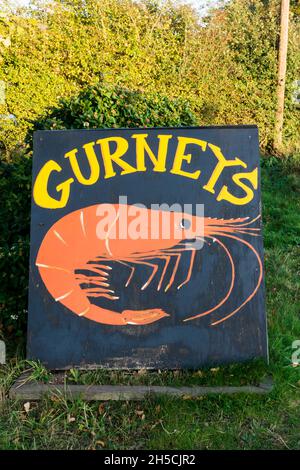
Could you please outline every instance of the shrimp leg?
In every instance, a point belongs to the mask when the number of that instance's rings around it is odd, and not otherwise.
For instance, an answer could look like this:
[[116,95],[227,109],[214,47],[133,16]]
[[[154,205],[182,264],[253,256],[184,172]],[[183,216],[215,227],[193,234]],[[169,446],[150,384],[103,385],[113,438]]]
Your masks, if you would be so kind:
[[[152,268],[152,272],[146,283],[141,287],[141,290],[144,290],[150,284],[158,269],[158,265],[153,263],[142,261],[143,258],[139,258],[141,259],[139,260],[134,259],[134,261],[131,259],[126,259],[126,261],[136,264],[145,265],[149,266]],[[129,284],[133,275],[135,268],[130,266],[130,265],[123,260],[122,261],[116,260],[114,261],[116,261],[131,268],[132,271],[127,281],[125,286],[127,287]]]
[[183,282],[176,288],[179,289],[190,280],[194,263],[196,252],[196,250],[192,248],[190,250],[186,249],[181,249],[174,249],[171,253],[167,251],[168,255],[164,254],[164,255],[161,254],[162,252],[153,253],[151,256],[140,259],[155,259],[153,258],[165,259],[165,265],[161,275],[157,290],[160,290],[161,286],[167,270],[170,260],[172,256],[176,256],[177,260],[175,265],[171,279],[165,291],[169,289],[173,283],[176,272],[178,267],[179,261],[179,257],[181,256],[181,252],[191,251],[191,257],[189,269],[187,277],[184,282]]
[[178,290],[184,285],[188,283],[191,277],[194,264],[195,257],[196,253],[196,250],[192,250],[191,255],[190,264],[187,276],[185,280],[177,287]]
[[148,287],[148,286],[151,282],[155,275],[158,269],[158,265],[153,263],[143,262],[145,261],[138,262],[140,261],[135,261],[135,263],[140,264],[144,264],[152,267],[152,272],[150,276],[146,282],[141,288],[141,290],[143,290]]
[[170,279],[168,284],[165,289],[165,292],[167,292],[170,287],[171,287],[173,283],[178,269],[179,263],[181,259],[182,254],[174,254],[172,255],[177,257],[173,271]]
[[[177,258],[174,266],[170,280],[168,284],[165,289],[165,292],[167,292],[172,285],[174,281],[178,268],[180,260],[182,255],[181,251],[188,251],[183,249],[184,250],[178,250],[178,252],[170,252],[166,251],[166,254],[168,254],[168,256],[173,256]],[[160,255],[159,257],[161,258],[164,257]]]
[[135,267],[134,266],[130,266],[129,264],[119,260],[114,260],[117,262],[128,267],[131,271],[131,272],[126,282],[125,287],[129,287],[128,286],[130,283],[132,278],[135,271]]
[[153,255],[150,257],[141,258],[141,260],[150,259],[154,259],[156,258],[165,260],[165,264],[161,275],[157,289],[159,291],[161,288],[162,282],[165,276],[169,263],[171,259],[171,255],[167,255],[162,256],[158,251],[157,254],[158,255]]

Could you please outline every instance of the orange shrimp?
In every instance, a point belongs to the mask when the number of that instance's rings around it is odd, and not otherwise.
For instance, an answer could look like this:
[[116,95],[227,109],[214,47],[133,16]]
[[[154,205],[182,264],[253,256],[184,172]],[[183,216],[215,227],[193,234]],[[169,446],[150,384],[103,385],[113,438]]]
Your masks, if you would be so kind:
[[[109,281],[109,275],[112,268],[107,262],[118,263],[127,266],[130,272],[125,288],[129,285],[134,276],[136,265],[143,265],[151,268],[151,275],[140,289],[145,290],[153,280],[158,270],[158,266],[155,260],[162,259],[165,263],[157,285],[157,290],[161,290],[171,258],[176,260],[169,281],[164,290],[168,290],[174,282],[182,254],[187,251],[191,253],[187,277],[178,285],[177,289],[181,288],[191,280],[196,253],[195,240],[216,242],[224,251],[230,262],[231,268],[231,282],[225,297],[210,309],[184,320],[188,321],[208,315],[214,312],[226,302],[230,296],[235,283],[235,268],[233,259],[229,250],[217,235],[239,241],[253,252],[259,264],[259,275],[255,290],[233,311],[211,325],[216,325],[236,314],[256,293],[262,281],[262,263],[257,252],[250,243],[233,234],[257,235],[259,229],[247,227],[259,218],[245,222],[248,218],[230,219],[213,219],[205,217],[200,221],[199,217],[180,213],[157,210],[153,220],[153,210],[144,208],[137,209],[150,222],[145,229],[147,234],[144,238],[132,239],[121,215],[123,210],[132,207],[120,204],[110,205],[114,210],[115,215],[108,225],[104,236],[100,238],[97,229],[100,219],[98,214],[104,211],[105,204],[97,204],[69,213],[54,224],[46,234],[40,246],[36,260],[36,265],[47,289],[53,298],[77,315],[100,323],[112,325],[146,325],[170,315],[161,308],[153,308],[142,310],[124,310],[120,312],[100,307],[90,302],[92,298],[102,297],[113,301],[119,298],[111,287]],[[157,238],[151,237],[153,224],[162,226],[162,220],[168,216],[170,225],[173,229],[168,237],[164,237],[160,226]],[[195,227],[199,227],[200,222],[204,225],[204,234],[195,234]],[[122,238],[118,235],[123,232]]]

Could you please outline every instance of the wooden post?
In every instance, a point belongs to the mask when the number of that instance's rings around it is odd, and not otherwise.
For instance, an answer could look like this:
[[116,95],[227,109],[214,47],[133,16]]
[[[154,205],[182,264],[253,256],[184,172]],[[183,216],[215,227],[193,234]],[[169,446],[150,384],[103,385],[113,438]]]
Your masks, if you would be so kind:
[[279,55],[278,72],[277,95],[277,107],[275,119],[274,147],[275,150],[280,151],[282,148],[282,132],[283,128],[284,106],[285,89],[286,69],[288,42],[289,7],[290,1],[288,0],[281,0],[281,17],[280,38]]

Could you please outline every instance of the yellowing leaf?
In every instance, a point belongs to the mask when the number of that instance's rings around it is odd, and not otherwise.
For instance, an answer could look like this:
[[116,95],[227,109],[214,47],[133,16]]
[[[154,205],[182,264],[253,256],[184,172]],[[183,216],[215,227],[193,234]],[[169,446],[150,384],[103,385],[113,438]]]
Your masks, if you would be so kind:
[[101,447],[105,447],[105,442],[101,440],[97,440],[96,443],[96,445],[100,445]]
[[26,413],[28,413],[30,409],[30,402],[26,402],[24,405],[24,409]]

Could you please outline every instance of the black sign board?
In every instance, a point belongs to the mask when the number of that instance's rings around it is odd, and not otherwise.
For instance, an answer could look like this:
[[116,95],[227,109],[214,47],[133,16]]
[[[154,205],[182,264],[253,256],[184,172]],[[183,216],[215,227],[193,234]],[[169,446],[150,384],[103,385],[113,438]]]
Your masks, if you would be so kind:
[[28,359],[38,359],[51,368],[93,365],[122,368],[190,368],[267,357],[267,342],[263,279],[263,253],[261,217],[258,133],[256,126],[232,126],[228,127],[36,131],[34,138],[28,340]]

